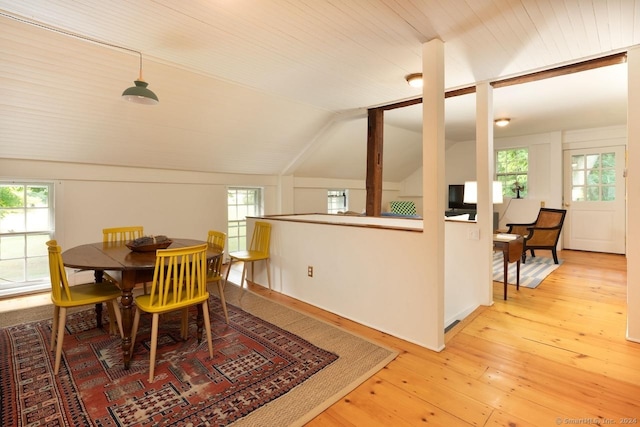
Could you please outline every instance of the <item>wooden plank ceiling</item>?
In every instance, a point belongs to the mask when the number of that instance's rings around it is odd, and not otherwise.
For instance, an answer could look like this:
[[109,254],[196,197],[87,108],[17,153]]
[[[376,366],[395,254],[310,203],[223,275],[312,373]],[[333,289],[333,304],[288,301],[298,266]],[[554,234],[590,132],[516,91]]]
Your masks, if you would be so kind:
[[[10,79],[6,89],[17,98],[24,95],[28,100],[5,102],[3,113],[19,122],[28,110],[26,125],[32,126],[37,115],[66,117],[70,122],[35,129],[30,142],[59,131],[66,142],[57,141],[58,155],[42,140],[36,150],[10,152],[12,156],[29,157],[44,151],[47,159],[70,158],[74,161],[138,166],[146,155],[144,166],[207,171],[274,174],[303,172],[305,153],[313,152],[327,128],[360,110],[420,96],[420,90],[408,87],[403,76],[421,70],[421,44],[436,37],[445,41],[446,88],[466,87],[477,81],[501,79],[613,53],[640,43],[640,1],[628,0],[465,0],[265,0],[261,1],[197,0],[177,3],[170,0],[111,1],[93,0],[12,1],[0,0],[2,34],[3,76]],[[6,15],[37,22],[98,41],[138,51],[144,54],[145,78],[160,98],[162,109],[152,113],[97,106],[95,101],[124,89],[137,75],[137,55],[34,28],[28,29]],[[25,94],[34,82],[48,91],[55,107],[36,106],[37,96]],[[113,144],[131,149],[131,139],[138,144],[130,159],[115,158]],[[17,125],[8,138],[28,138]],[[87,139],[92,140],[93,153],[86,152]],[[79,98],[83,117],[77,118]],[[342,145],[346,157],[352,148]],[[353,151],[365,146],[366,138]]]

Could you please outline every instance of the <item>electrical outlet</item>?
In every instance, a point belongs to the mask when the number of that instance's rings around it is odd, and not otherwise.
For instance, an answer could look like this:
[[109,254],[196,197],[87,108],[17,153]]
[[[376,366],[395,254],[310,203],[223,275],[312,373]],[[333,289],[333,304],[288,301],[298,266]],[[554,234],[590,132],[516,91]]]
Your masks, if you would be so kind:
[[308,266],[308,275],[309,277],[313,277],[313,266]]
[[471,240],[479,240],[480,238],[480,232],[478,228],[470,228],[468,231],[468,239]]
[[540,207],[544,208],[546,204],[545,201],[541,201],[540,203]]

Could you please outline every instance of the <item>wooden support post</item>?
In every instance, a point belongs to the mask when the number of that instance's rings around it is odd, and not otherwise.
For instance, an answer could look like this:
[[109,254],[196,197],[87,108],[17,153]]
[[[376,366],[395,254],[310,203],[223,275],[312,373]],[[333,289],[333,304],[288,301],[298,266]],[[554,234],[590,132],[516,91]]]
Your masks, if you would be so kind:
[[383,151],[383,141],[384,121],[382,109],[377,108],[368,110],[368,127],[367,150],[366,192],[366,216],[381,216],[382,194]]

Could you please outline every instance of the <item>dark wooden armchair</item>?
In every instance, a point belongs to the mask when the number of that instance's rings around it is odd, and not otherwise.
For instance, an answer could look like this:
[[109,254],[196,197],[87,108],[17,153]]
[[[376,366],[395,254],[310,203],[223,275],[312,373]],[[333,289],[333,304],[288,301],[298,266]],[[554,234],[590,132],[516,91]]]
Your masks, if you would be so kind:
[[532,257],[535,257],[535,249],[551,250],[555,264],[558,264],[556,248],[567,210],[559,209],[541,208],[535,222],[526,224],[516,224],[514,223],[506,224],[509,228],[508,233],[522,235],[524,238],[522,260],[524,264],[526,261],[526,253],[529,249]]

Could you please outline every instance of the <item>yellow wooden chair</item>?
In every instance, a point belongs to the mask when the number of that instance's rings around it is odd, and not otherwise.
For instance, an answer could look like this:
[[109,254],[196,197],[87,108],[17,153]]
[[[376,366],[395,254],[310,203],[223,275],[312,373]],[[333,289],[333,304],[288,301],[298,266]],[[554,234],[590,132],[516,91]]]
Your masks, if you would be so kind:
[[[128,242],[144,236],[143,226],[127,226],[125,227],[119,227],[103,228],[103,243]],[[112,274],[114,273],[104,272],[104,280],[118,284],[118,279]],[[147,294],[147,284],[145,281],[142,285],[144,294]]]
[[253,280],[254,267],[253,269],[254,262],[264,260],[266,264],[268,286],[271,290],[269,256],[270,258],[270,242],[271,226],[268,222],[256,221],[249,249],[242,251],[236,251],[229,253],[230,260],[225,279],[225,283],[228,278],[231,267],[234,260],[244,262],[240,287],[243,288],[246,275],[246,267],[249,262],[251,265],[251,282]]
[[220,231],[210,230],[208,233],[208,237],[207,241],[209,246],[213,247],[221,252],[220,256],[213,259],[208,262],[207,277],[207,283],[216,282],[219,292],[219,296],[227,324],[229,323],[229,319],[224,292],[224,285],[222,271],[224,252],[226,241],[226,234]]
[[209,294],[206,287],[207,267],[207,244],[171,249],[161,249],[157,250],[155,269],[150,293],[136,298],[136,310],[132,329],[131,346],[132,355],[141,313],[152,313],[152,321],[149,382],[153,382],[157,347],[159,318],[160,314],[178,310],[182,310],[182,322],[181,335],[183,339],[187,339],[188,333],[188,308],[194,305],[198,306],[198,324],[197,333],[198,343],[202,338],[202,324],[199,319],[204,319],[204,325],[206,332],[210,357],[214,358],[208,302]]
[[121,294],[120,289],[111,283],[89,283],[69,286],[67,274],[62,259],[61,249],[56,240],[51,240],[46,243],[48,248],[51,285],[51,297],[54,307],[53,321],[51,335],[51,349],[57,343],[55,356],[54,375],[58,374],[61,358],[66,320],[67,308],[107,303],[110,319],[110,333],[115,333],[115,321],[121,337],[123,336],[120,308],[117,299]]
[[116,241],[128,242],[138,238],[143,237],[143,226],[130,226],[126,227],[121,227],[103,228],[103,242],[105,243],[118,242]]

